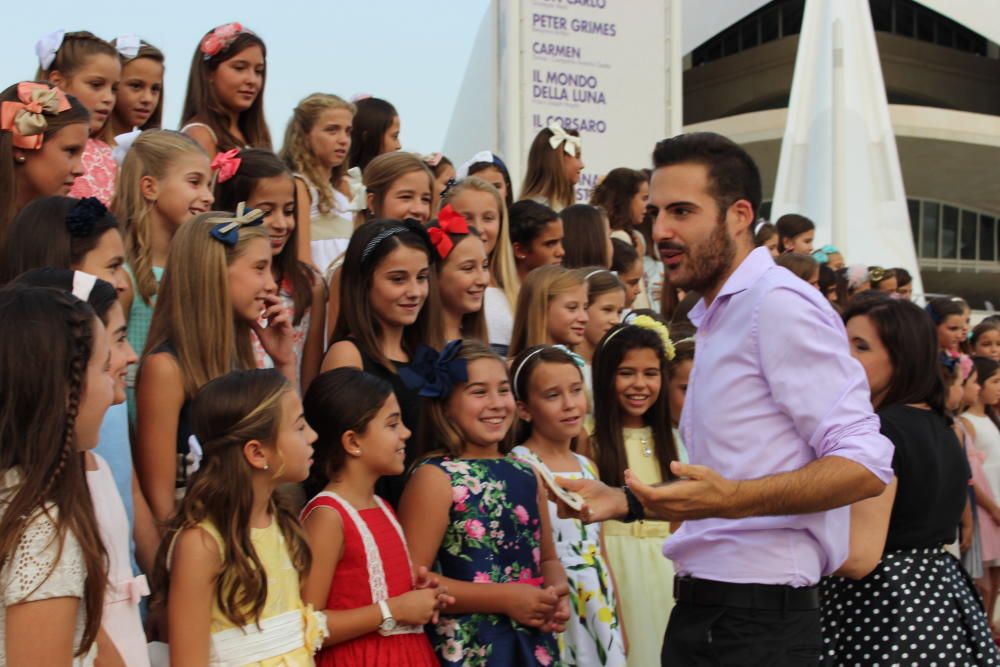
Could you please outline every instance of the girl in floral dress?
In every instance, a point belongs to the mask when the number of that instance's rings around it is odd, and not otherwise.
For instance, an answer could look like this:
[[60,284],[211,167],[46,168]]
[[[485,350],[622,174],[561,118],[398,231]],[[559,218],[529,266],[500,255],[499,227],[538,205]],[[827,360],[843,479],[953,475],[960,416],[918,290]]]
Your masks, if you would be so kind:
[[420,367],[420,377],[408,372],[409,380],[422,385],[421,394],[429,399],[424,437],[418,440],[426,447],[432,442],[441,448],[418,464],[404,492],[400,507],[400,517],[415,567],[437,565],[442,581],[456,601],[428,632],[441,664],[498,667],[547,666],[560,664],[554,632],[561,632],[569,616],[567,579],[554,548],[544,492],[530,466],[508,455],[508,434],[515,410],[506,365],[486,344],[473,341],[451,341],[439,356]]
[[[596,464],[572,450],[575,441],[582,431],[588,404],[582,372],[583,359],[561,346],[536,346],[521,353],[512,363],[513,384],[520,420],[517,439],[523,443],[513,449],[514,453],[528,461],[546,467],[553,475],[575,479],[597,479]],[[570,598],[572,613],[565,632],[559,636],[561,658],[566,666],[625,666],[626,660],[622,632],[618,617],[612,576],[605,557],[600,523],[585,525],[580,520],[557,518],[554,504],[550,500],[548,506],[553,526],[555,546],[570,582]]]

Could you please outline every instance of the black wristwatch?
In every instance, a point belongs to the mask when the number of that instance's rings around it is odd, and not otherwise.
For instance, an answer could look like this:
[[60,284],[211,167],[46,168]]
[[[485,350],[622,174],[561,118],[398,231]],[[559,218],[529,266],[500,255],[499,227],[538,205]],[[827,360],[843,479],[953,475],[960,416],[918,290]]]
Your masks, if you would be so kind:
[[645,511],[642,505],[637,499],[627,485],[622,487],[627,503],[628,511],[625,517],[622,521],[625,523],[630,523],[639,520],[645,520]]

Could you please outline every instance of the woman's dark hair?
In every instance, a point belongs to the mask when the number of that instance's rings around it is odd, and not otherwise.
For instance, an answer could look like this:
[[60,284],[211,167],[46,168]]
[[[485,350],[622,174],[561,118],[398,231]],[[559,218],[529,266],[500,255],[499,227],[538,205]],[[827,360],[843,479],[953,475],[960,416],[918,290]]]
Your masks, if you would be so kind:
[[306,421],[317,433],[313,466],[309,478],[304,484],[308,497],[314,497],[342,468],[347,457],[341,439],[348,430],[363,434],[371,421],[383,406],[393,391],[391,385],[384,380],[355,368],[344,367],[325,372],[317,376],[310,385],[303,399],[304,412]]
[[0,285],[6,284],[26,270],[48,266],[68,269],[81,263],[87,254],[93,250],[107,231],[120,229],[116,220],[108,210],[91,198],[82,200],[64,196],[49,196],[32,201],[20,211],[9,226],[0,251]]
[[[244,29],[229,44],[207,59],[201,49],[201,40],[196,47],[192,58],[186,94],[182,111],[182,126],[196,119],[201,120],[212,129],[217,139],[217,151],[222,152],[248,144],[255,147],[269,149],[273,146],[264,113],[264,100],[267,72],[266,65],[260,90],[250,107],[238,115],[237,125],[245,141],[240,141],[230,130],[230,115],[218,98],[211,81],[213,74],[221,64],[237,56],[248,48],[259,46],[266,64],[267,49],[262,39],[254,33]],[[214,32],[217,28],[205,33],[203,40]]]
[[382,144],[384,135],[392,124],[398,113],[394,106],[387,101],[372,96],[355,102],[357,110],[353,120],[351,143],[348,160],[351,167],[358,166],[363,172],[370,161],[382,153]]
[[[549,345],[537,345],[524,350],[511,361],[510,371],[512,379],[512,389],[516,400],[526,402],[531,378],[536,368],[542,363],[558,363],[571,365],[580,370],[572,358],[565,350]],[[532,433],[532,422],[517,418],[515,424],[515,440],[519,445],[530,438]],[[581,371],[580,380],[583,384],[583,376]],[[574,438],[573,448],[577,443]]]
[[[297,190],[290,171],[285,163],[270,150],[256,148],[240,149],[238,156],[241,161],[237,171],[231,178],[215,186],[215,207],[228,211],[236,211],[239,204],[250,200],[259,179],[287,175],[292,189],[294,205],[297,211],[300,204],[297,199]],[[291,293],[294,306],[293,324],[298,325],[312,303],[312,290],[317,277],[313,269],[298,258],[299,225],[295,224],[281,253],[272,260],[278,274],[277,283],[286,278],[291,284]]]
[[591,266],[609,267],[611,258],[607,256],[608,232],[605,226],[605,214],[599,208],[586,204],[573,204],[563,209],[558,215],[563,222],[564,228],[563,248],[565,252],[562,264],[567,268],[581,268]]
[[837,290],[837,273],[825,263],[820,263],[819,283],[820,291],[828,300],[831,292]]
[[20,482],[5,494],[0,521],[0,560],[6,568],[16,566],[13,560],[26,531],[43,511],[56,532],[49,538],[60,548],[71,535],[80,546],[83,568],[73,574],[83,581],[80,604],[85,620],[77,655],[84,655],[95,642],[100,628],[107,586],[107,557],[87,484],[83,453],[77,451],[76,425],[81,401],[86,388],[87,369],[94,346],[94,312],[91,307],[63,290],[12,285],[0,290],[0,409],[0,471],[20,470]]
[[[30,287],[49,287],[72,293],[73,289],[74,277],[77,272],[69,269],[45,267],[28,270],[16,277],[12,284]],[[91,289],[86,301],[93,309],[98,318],[106,325],[109,311],[114,304],[118,302],[118,293],[113,285],[98,278]]]
[[719,215],[723,216],[731,205],[741,199],[749,202],[755,220],[759,213],[762,197],[761,177],[757,166],[746,150],[728,138],[712,132],[695,132],[676,136],[657,142],[653,152],[654,169],[680,164],[692,163],[704,165],[708,171],[708,191],[715,201]]
[[395,372],[395,366],[382,351],[378,340],[382,334],[381,326],[371,309],[369,295],[372,287],[374,271],[389,254],[401,246],[417,249],[427,254],[429,271],[429,295],[414,323],[406,327],[403,336],[403,345],[408,354],[414,354],[420,344],[425,343],[431,318],[440,316],[430,308],[435,302],[429,297],[436,289],[433,270],[437,257],[424,228],[417,221],[375,220],[356,229],[349,242],[341,272],[340,297],[340,308],[332,336],[333,343],[350,338],[362,353],[391,371]]
[[655,331],[627,324],[614,327],[607,332],[595,351],[593,361],[593,386],[607,388],[611,391],[605,400],[595,401],[594,412],[595,425],[592,446],[602,481],[611,486],[623,486],[627,460],[624,440],[622,409],[614,390],[618,369],[628,351],[639,349],[652,349],[660,360],[661,389],[655,403],[643,416],[643,422],[652,428],[653,446],[663,480],[674,479],[669,463],[677,458],[677,451],[672,432],[668,393],[666,385],[669,371],[663,342]]
[[811,279],[819,265],[813,256],[805,253],[787,253],[778,257],[776,263],[790,271],[799,278],[807,282]]
[[611,229],[616,230],[621,229],[631,233],[635,225],[631,217],[632,200],[639,192],[643,183],[648,180],[643,172],[630,168],[620,167],[611,170],[594,188],[591,195],[590,204],[603,209],[607,212]]
[[789,249],[784,245],[784,239],[791,239],[801,234],[815,230],[815,224],[808,218],[804,216],[796,214],[785,214],[778,219],[775,224],[778,234],[778,246],[779,252],[784,252]]
[[956,297],[937,297],[929,301],[925,309],[936,327],[950,316],[956,315],[960,316],[964,315],[966,305],[963,299]]
[[902,288],[912,283],[913,278],[907,269],[901,267],[898,267],[890,269],[895,275],[897,279],[897,288]]
[[509,211],[514,202],[513,197],[513,187],[508,168],[500,157],[493,153],[494,160],[491,162],[476,162],[469,166],[467,175],[472,176],[491,168],[495,168],[499,170],[506,185],[506,190],[505,205]]
[[844,311],[843,318],[845,324],[855,317],[864,316],[869,318],[889,356],[892,369],[888,391],[876,409],[880,410],[895,405],[926,403],[939,414],[945,415],[947,392],[938,369],[938,359],[939,349],[935,327],[927,313],[911,302],[891,298],[885,293],[873,292],[854,299]]
[[620,275],[629,271],[639,259],[639,255],[634,245],[617,238],[612,238],[613,255],[611,261],[611,269]]
[[530,245],[542,232],[549,223],[559,219],[559,215],[551,208],[532,200],[522,200],[514,203],[509,209],[510,237],[511,244],[518,243],[524,246]]

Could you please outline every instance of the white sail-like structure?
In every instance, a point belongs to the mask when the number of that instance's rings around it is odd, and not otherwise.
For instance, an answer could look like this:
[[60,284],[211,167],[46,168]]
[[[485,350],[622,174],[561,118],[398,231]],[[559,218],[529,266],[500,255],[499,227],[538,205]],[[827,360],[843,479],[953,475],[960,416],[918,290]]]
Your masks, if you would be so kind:
[[773,221],[785,213],[799,213],[812,219],[817,225],[816,247],[831,242],[842,251],[848,263],[906,268],[914,277],[914,293],[923,293],[893,128],[891,122],[868,0],[807,0],[800,37],[786,127],[782,144],[771,216]]

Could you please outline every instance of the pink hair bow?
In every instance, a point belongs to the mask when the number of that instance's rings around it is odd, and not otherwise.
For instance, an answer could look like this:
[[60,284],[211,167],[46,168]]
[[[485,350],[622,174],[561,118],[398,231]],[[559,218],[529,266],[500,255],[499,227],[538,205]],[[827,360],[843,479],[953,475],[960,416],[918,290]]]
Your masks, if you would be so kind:
[[215,175],[215,179],[216,183],[224,183],[236,175],[241,164],[241,158],[238,157],[240,149],[234,148],[232,150],[217,154],[213,159],[211,163],[211,168]]
[[71,108],[70,103],[62,91],[44,84],[29,82],[22,82],[17,85],[18,101],[4,101],[0,107],[0,130],[11,132],[14,146],[27,150],[39,150],[43,143],[43,135],[48,126],[46,115],[54,116]]

